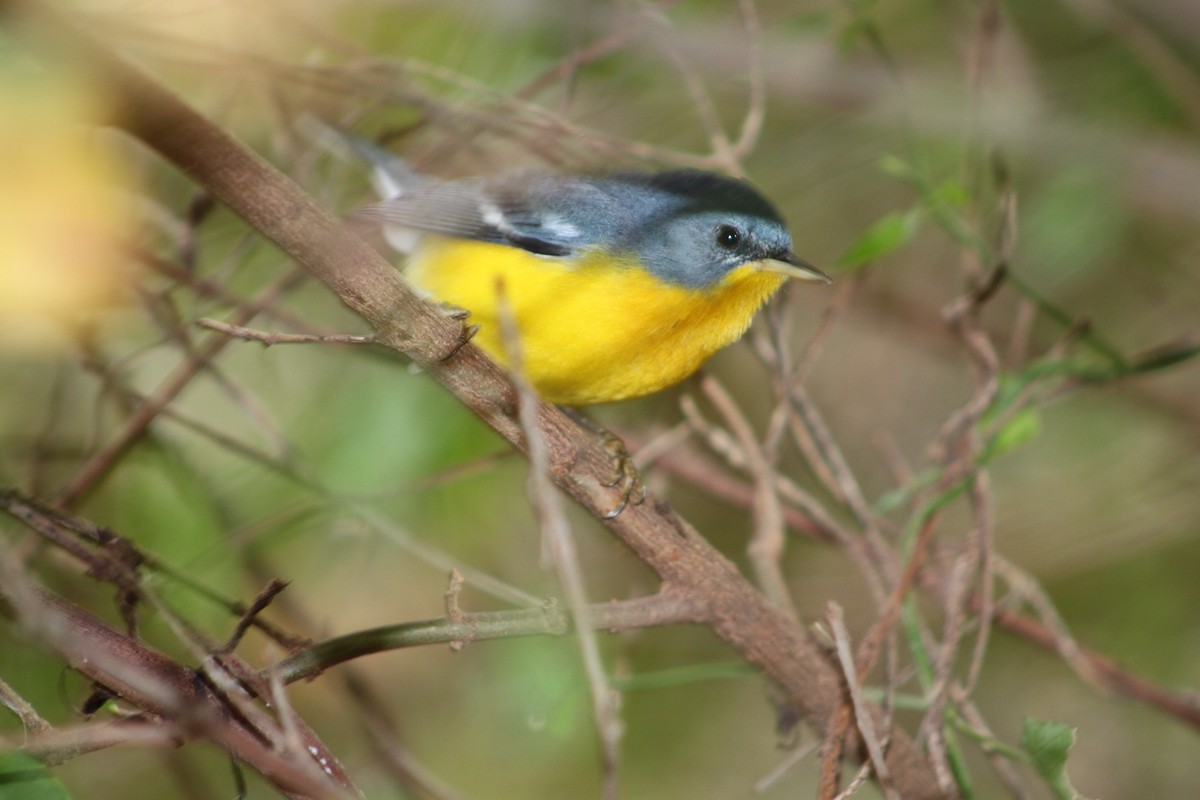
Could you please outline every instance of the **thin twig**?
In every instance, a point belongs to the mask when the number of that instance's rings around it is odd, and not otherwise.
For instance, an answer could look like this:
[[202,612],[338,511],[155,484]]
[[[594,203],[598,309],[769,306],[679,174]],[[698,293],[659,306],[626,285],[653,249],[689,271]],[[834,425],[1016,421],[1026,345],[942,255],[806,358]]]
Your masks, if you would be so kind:
[[829,624],[850,702],[854,710],[855,722],[881,787],[887,800],[899,800],[892,782],[884,754],[886,743],[881,741],[874,727],[874,723],[868,704],[863,696],[859,673],[844,620],[844,613],[840,605],[833,601],[828,601],[826,609],[826,620]]
[[528,488],[532,507],[564,593],[577,636],[591,694],[595,724],[601,745],[604,781],[603,795],[606,800],[618,800],[620,741],[623,729],[619,716],[619,695],[612,686],[604,669],[591,619],[583,573],[573,535],[561,505],[560,498],[546,474],[547,463],[546,446],[539,429],[537,395],[524,377],[520,333],[502,283],[498,283],[496,289],[502,337],[518,394],[518,413],[525,434],[529,461]]
[[767,97],[765,77],[762,60],[762,27],[754,0],[739,0],[739,8],[741,13],[746,43],[746,53],[748,89],[747,107],[738,138],[731,147],[733,157],[738,160],[744,159],[753,151],[760,138],[766,114]]
[[20,718],[26,737],[39,736],[51,730],[50,724],[37,713],[36,709],[7,683],[0,678],[0,702]]
[[[822,416],[802,385],[797,383],[790,388],[789,396],[795,415],[796,424],[812,437],[818,454],[817,461],[825,466],[824,472],[832,477],[833,483],[829,488],[846,503],[864,532],[868,543],[885,575],[889,572],[892,566],[891,561],[887,556],[888,548],[882,539],[873,513],[851,468]],[[798,444],[803,437],[797,437]],[[823,470],[817,470],[819,476]]]
[[374,335],[337,335],[291,334],[276,332],[263,331],[207,318],[196,320],[196,325],[231,337],[260,342],[265,346],[280,344],[308,343],[331,344],[348,344],[357,345],[378,343]]
[[21,750],[49,767],[61,765],[80,756],[117,746],[178,748],[186,739],[183,730],[173,723],[144,714],[134,714],[126,717],[89,722],[79,726],[50,728],[35,737],[29,737],[23,742],[0,738],[0,751]]
[[812,753],[819,747],[819,742],[814,741],[802,746],[797,746],[777,765],[771,771],[755,782],[753,789],[756,794],[762,794],[770,790],[787,772]]
[[[75,506],[90,494],[143,435],[158,416],[208,364],[222,352],[230,339],[226,337],[213,337],[209,342],[165,379],[147,402],[141,405],[116,434],[80,469],[59,494],[58,504],[68,508]],[[267,286],[247,308],[234,314],[235,324],[243,324],[251,319],[262,309],[274,303],[285,293],[296,286],[307,276],[301,268],[293,268]]]
[[735,151],[721,122],[710,94],[694,68],[687,61],[668,33],[668,20],[656,9],[646,8],[645,18],[655,26],[659,34],[655,41],[656,47],[671,63],[689,95],[696,115],[708,138],[713,160],[725,171],[738,177],[744,174]]
[[776,486],[775,473],[753,431],[750,424],[733,399],[717,380],[710,375],[706,375],[701,382],[702,391],[721,413],[738,442],[754,485],[753,519],[754,527],[747,551],[759,583],[766,595],[786,614],[794,620],[799,621],[799,616],[786,584],[781,565],[786,543],[782,510]]
[[187,719],[189,734],[209,737],[249,763],[290,796],[316,798],[345,798],[345,790],[353,791],[344,773],[323,773],[307,755],[297,759],[290,752],[277,750],[270,732],[255,728],[244,716],[229,711],[228,700],[196,680],[196,671],[182,666],[131,637],[119,633],[88,612],[29,583],[20,573],[4,562],[0,591],[15,611],[22,626],[39,637],[40,641],[60,652],[74,668],[136,706],[172,720]]

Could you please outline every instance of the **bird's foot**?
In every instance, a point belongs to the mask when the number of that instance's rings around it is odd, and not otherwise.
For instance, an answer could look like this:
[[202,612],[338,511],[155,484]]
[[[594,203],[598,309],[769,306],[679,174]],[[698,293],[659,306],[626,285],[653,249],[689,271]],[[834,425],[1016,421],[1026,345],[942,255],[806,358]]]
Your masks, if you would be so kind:
[[605,520],[615,519],[631,504],[640,505],[647,497],[647,488],[638,471],[634,462],[623,441],[618,436],[575,409],[562,406],[562,410],[582,427],[598,436],[605,451],[609,455],[613,470],[612,479],[602,484],[607,488],[614,488],[620,493],[617,505],[603,516]]
[[447,353],[439,360],[444,362],[456,355],[475,335],[479,330],[479,324],[465,324],[470,315],[470,311],[461,307],[445,303],[439,303],[438,308],[441,313],[448,318],[462,323],[460,336]]
[[438,307],[442,314],[452,319],[461,320],[465,320],[469,317],[471,312],[467,309],[450,303],[438,303]]
[[618,505],[604,515],[604,519],[611,520],[619,516],[630,504],[639,505],[647,498],[647,488],[637,469],[632,457],[622,440],[610,431],[604,430],[601,433],[603,447],[610,457],[614,471],[613,478],[603,486],[618,489],[620,495]]

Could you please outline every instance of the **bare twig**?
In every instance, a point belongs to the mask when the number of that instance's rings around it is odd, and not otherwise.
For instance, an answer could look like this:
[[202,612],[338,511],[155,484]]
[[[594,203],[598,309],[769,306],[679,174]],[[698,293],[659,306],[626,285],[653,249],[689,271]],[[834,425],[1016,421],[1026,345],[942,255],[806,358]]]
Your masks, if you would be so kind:
[[[142,404],[105,446],[98,451],[76,474],[59,495],[58,503],[64,507],[72,507],[87,497],[109,473],[124,455],[145,433],[153,421],[183,390],[200,371],[221,353],[230,339],[226,337],[214,337],[208,343],[164,380],[152,397]],[[262,309],[276,302],[279,297],[298,284],[305,276],[304,270],[292,269],[268,286],[248,308],[234,313],[235,324],[242,324],[249,321]]]
[[648,22],[655,26],[660,35],[655,39],[656,48],[666,56],[674,68],[689,95],[698,119],[708,137],[713,159],[723,170],[736,176],[742,176],[744,172],[739,161],[739,157],[722,125],[711,96],[697,72],[688,62],[671,37],[666,35],[669,22],[658,10],[647,7],[645,16]]
[[786,543],[782,510],[776,486],[775,472],[768,460],[749,423],[733,399],[713,376],[705,376],[701,383],[704,393],[721,413],[737,440],[754,484],[754,500],[753,505],[754,529],[747,550],[760,585],[767,596],[792,619],[798,621],[799,617],[791,598],[781,566]]
[[753,151],[759,140],[766,114],[767,93],[765,76],[762,61],[762,27],[754,0],[739,0],[739,8],[741,13],[746,41],[747,78],[749,86],[747,107],[738,138],[732,145],[732,154],[735,159],[744,159]]
[[[809,451],[824,468],[815,469],[818,475],[828,475],[833,482],[826,486],[846,504],[863,530],[875,557],[885,575],[889,573],[892,567],[891,559],[887,557],[888,548],[880,536],[874,515],[855,476],[822,416],[801,383],[791,385],[788,396],[795,414],[793,428],[802,451]],[[803,446],[809,435],[816,449]]]
[[754,790],[756,794],[762,794],[770,790],[786,772],[812,753],[819,747],[819,742],[811,742],[805,745],[796,747],[775,767],[754,784]]
[[546,447],[537,424],[537,394],[524,378],[520,332],[501,282],[496,288],[502,337],[518,394],[518,412],[527,443],[529,461],[528,492],[545,544],[566,597],[568,607],[577,635],[585,671],[591,692],[594,719],[603,754],[604,796],[607,800],[618,800],[620,740],[623,731],[619,715],[619,696],[609,681],[601,660],[598,643],[592,624],[584,579],[573,534],[563,511],[560,498],[546,474],[547,462]]
[[76,726],[47,729],[35,737],[29,737],[23,742],[0,738],[0,751],[20,749],[50,767],[60,765],[80,756],[117,746],[132,745],[140,747],[176,748],[186,740],[182,730],[174,724],[147,714],[135,714],[124,718],[91,722]]
[[20,718],[26,736],[39,736],[49,731],[51,727],[49,723],[37,713],[36,709],[7,683],[0,678],[0,702]]
[[6,565],[0,591],[16,612],[21,624],[38,635],[40,640],[59,651],[73,667],[132,704],[170,720],[186,719],[188,732],[212,739],[249,764],[289,795],[313,798],[341,798],[353,790],[344,771],[322,771],[310,758],[294,759],[288,751],[277,751],[272,731],[255,728],[239,714],[230,714],[227,700],[197,679],[195,673],[129,636],[119,633],[79,607],[34,586]]
[[287,588],[289,582],[276,579],[272,579],[260,593],[242,615],[229,639],[221,650],[224,652],[229,653],[236,649],[242,638],[258,616],[274,599],[281,592]]
[[900,800],[894,788],[884,755],[886,743],[879,738],[867,703],[863,696],[859,676],[844,619],[844,612],[838,603],[831,601],[827,604],[826,615],[835,644],[835,649],[846,685],[849,698],[854,710],[854,719],[882,789],[888,800]]
[[368,335],[337,335],[291,334],[263,331],[207,318],[196,320],[196,325],[231,337],[260,342],[265,346],[280,344],[305,343],[334,344],[376,344],[375,336]]

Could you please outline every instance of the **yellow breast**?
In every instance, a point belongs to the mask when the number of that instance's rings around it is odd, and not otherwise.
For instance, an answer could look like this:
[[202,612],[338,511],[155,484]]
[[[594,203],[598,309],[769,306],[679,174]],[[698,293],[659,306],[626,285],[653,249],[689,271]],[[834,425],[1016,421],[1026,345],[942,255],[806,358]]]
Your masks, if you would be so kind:
[[786,278],[745,265],[731,272],[719,285],[701,290],[666,284],[642,269],[591,254],[569,262],[539,256],[509,246],[426,236],[410,259],[407,274],[412,282],[438,300],[470,310],[473,322],[481,327],[474,341],[503,365],[507,361],[498,326],[497,285],[501,280],[520,332],[526,377],[548,401],[569,405],[585,405],[626,399],[653,393],[688,377],[712,354],[742,336],[756,312]]

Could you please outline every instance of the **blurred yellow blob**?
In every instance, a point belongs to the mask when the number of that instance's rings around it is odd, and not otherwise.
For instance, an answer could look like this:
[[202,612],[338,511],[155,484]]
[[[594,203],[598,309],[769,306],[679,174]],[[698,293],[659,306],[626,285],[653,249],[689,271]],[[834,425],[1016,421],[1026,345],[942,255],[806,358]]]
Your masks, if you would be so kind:
[[129,236],[127,175],[112,148],[99,140],[96,125],[102,122],[104,109],[96,91],[85,82],[43,71],[36,65],[0,70],[0,194],[0,349],[49,350],[67,344],[73,332],[93,319],[96,313],[122,302],[129,261],[118,251],[118,243]]

